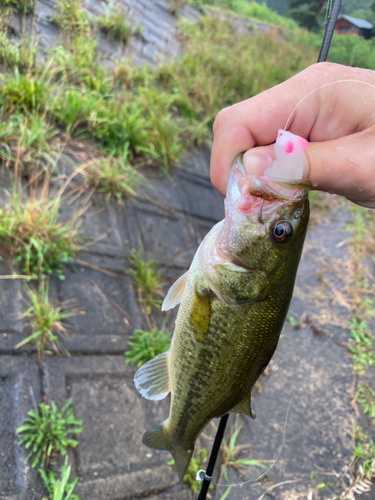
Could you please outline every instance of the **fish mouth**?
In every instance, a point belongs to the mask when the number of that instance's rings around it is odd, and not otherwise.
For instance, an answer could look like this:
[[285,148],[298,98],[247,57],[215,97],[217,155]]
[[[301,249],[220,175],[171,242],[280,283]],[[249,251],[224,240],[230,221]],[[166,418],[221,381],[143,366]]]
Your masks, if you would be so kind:
[[312,185],[309,180],[297,180],[279,179],[262,176],[258,176],[244,175],[244,171],[242,163],[242,154],[236,160],[238,171],[234,170],[233,174],[236,180],[238,188],[241,194],[237,208],[248,215],[259,214],[260,222],[262,214],[270,214],[282,206],[293,202],[297,202],[306,196]]

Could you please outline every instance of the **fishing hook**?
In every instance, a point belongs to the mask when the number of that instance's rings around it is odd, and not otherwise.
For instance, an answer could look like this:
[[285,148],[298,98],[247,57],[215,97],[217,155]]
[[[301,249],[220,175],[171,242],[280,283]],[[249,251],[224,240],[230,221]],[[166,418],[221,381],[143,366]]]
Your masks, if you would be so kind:
[[261,200],[260,209],[258,215],[258,217],[259,223],[263,225],[264,223],[262,219],[263,203],[263,197]]

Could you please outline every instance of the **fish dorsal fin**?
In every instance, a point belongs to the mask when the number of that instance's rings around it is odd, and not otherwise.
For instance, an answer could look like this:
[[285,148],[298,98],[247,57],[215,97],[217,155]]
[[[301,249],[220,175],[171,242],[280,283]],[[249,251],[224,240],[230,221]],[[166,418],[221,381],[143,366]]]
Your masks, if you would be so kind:
[[162,311],[166,311],[172,309],[180,303],[185,289],[188,275],[188,270],[175,282],[169,290],[163,302],[161,309]]
[[251,398],[250,394],[249,394],[237,405],[229,411],[232,413],[240,414],[248,416],[254,419],[257,417],[253,411],[252,412],[250,400]]
[[170,391],[169,362],[169,356],[170,350],[157,356],[142,366],[136,373],[134,377],[134,385],[143,397],[149,400],[160,400],[165,398]]

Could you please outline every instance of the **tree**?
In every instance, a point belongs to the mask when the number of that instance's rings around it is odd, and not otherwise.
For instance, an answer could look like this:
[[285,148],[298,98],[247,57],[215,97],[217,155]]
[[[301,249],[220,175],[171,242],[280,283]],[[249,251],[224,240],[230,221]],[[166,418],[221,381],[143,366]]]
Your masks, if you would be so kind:
[[288,16],[293,18],[298,24],[312,31],[317,31],[321,26],[320,17],[319,15],[326,3],[326,0],[288,0],[289,11],[287,13]]

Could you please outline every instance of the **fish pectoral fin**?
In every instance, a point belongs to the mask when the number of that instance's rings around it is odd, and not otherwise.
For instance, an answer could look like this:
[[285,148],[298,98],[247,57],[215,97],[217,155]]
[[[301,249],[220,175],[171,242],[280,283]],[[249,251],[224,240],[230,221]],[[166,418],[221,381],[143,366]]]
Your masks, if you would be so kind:
[[182,480],[185,474],[193,453],[193,447],[189,450],[185,450],[179,447],[173,445],[169,436],[167,426],[167,420],[146,432],[143,437],[142,442],[148,447],[162,450],[166,450],[170,452],[175,460],[175,464],[177,468],[180,480]]
[[169,356],[170,350],[157,356],[143,365],[136,373],[134,377],[134,385],[143,397],[149,400],[160,400],[165,398],[170,391],[169,362]]
[[252,411],[251,406],[251,397],[249,393],[240,403],[230,410],[230,413],[233,413],[245,415],[255,419],[256,417],[255,413]]
[[198,342],[203,342],[206,334],[208,330],[210,322],[210,306],[211,300],[210,295],[210,291],[208,288],[208,292],[201,293],[196,289],[195,289],[193,298],[193,302],[191,310],[190,319],[190,325],[193,331],[195,337]]
[[172,309],[180,303],[185,289],[188,275],[188,270],[175,282],[169,290],[163,302],[161,309],[162,311],[166,311]]

